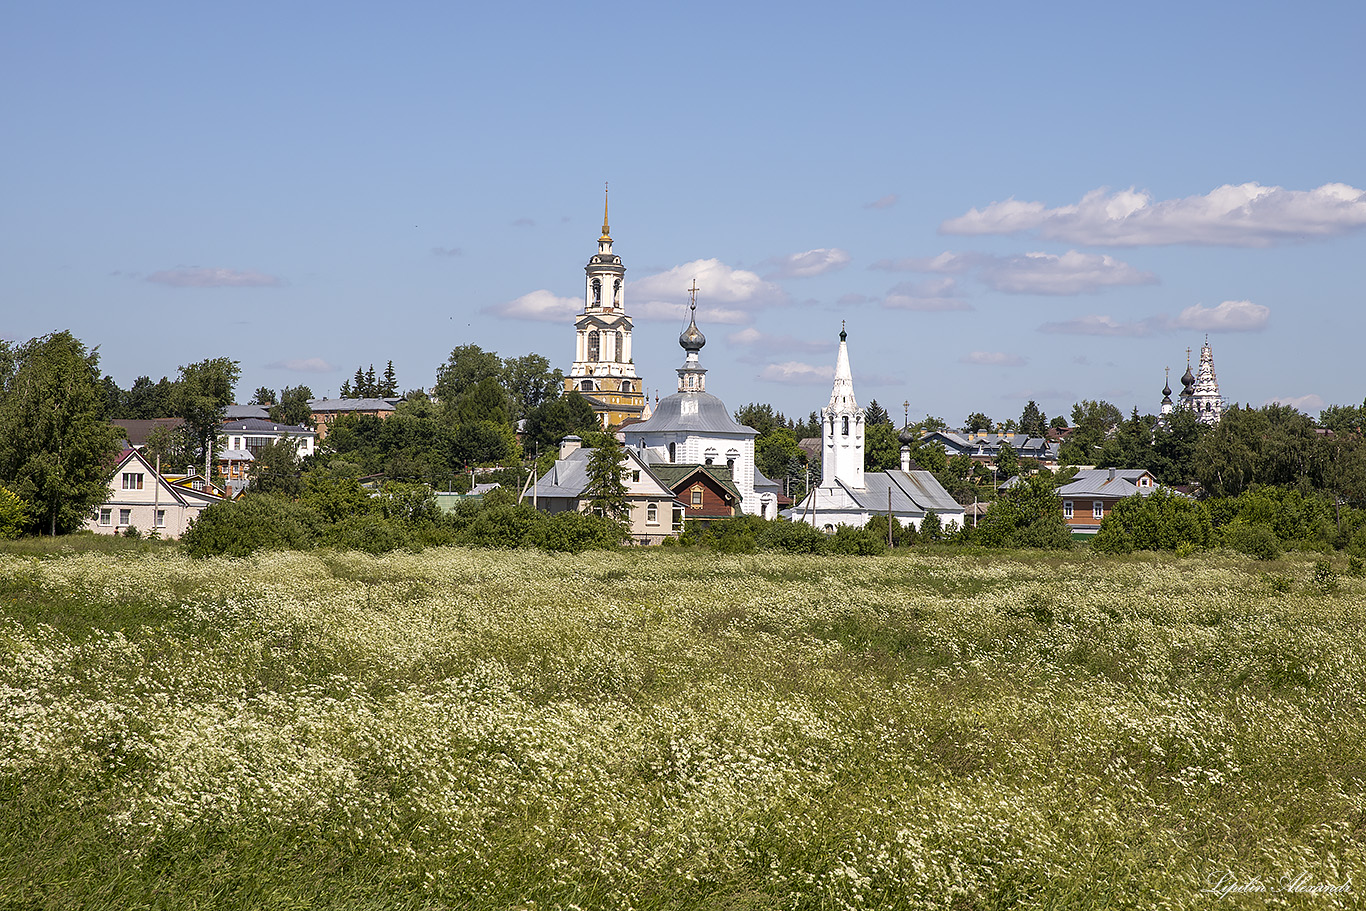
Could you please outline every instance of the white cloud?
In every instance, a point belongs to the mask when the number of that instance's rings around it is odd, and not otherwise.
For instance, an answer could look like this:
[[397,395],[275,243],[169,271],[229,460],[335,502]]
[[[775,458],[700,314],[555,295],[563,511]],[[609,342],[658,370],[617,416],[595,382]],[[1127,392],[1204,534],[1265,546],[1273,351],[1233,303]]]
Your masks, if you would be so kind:
[[920,282],[902,282],[890,289],[881,304],[886,308],[928,312],[955,311],[970,311],[975,308],[957,296],[956,282],[951,277]]
[[336,369],[322,358],[316,357],[293,359],[276,361],[265,365],[268,369],[282,369],[296,372],[315,373],[329,373]]
[[1018,355],[1012,355],[1001,352],[974,351],[959,358],[959,363],[987,366],[1024,366],[1028,359]]
[[1323,410],[1325,403],[1322,397],[1316,394],[1308,394],[1299,396],[1277,396],[1263,402],[1263,406],[1274,404],[1287,405],[1307,414],[1314,414]]
[[1259,331],[1267,326],[1270,311],[1268,307],[1245,301],[1225,301],[1213,308],[1207,308],[1198,304],[1184,309],[1174,322],[1174,327],[1194,330],[1231,332],[1244,331]]
[[541,289],[529,293],[508,302],[483,308],[482,312],[504,318],[559,322],[567,321],[571,322],[582,306],[582,302],[574,298],[559,297],[547,290]]
[[1018,294],[1066,295],[1095,292],[1105,287],[1150,284],[1156,282],[1156,277],[1108,255],[1086,254],[1073,250],[1060,255],[1034,252],[1016,256],[996,258],[984,265],[979,274],[980,280],[995,290]]
[[1252,183],[1224,185],[1204,195],[1157,201],[1147,191],[1097,189],[1087,193],[1078,203],[1049,209],[1041,202],[1023,202],[1011,198],[942,222],[940,233],[965,235],[1010,234],[1031,231],[1049,239],[1081,244],[1130,246],[1180,244],[1198,244],[1260,247],[1288,241],[1338,236],[1366,226],[1366,191],[1336,182],[1310,190],[1291,190]]
[[751,322],[753,310],[787,303],[789,299],[781,287],[765,280],[752,271],[732,268],[713,258],[691,261],[629,283],[626,289],[626,309],[636,318],[677,321],[686,318],[690,287],[695,279],[698,289],[698,321],[732,324]]
[[989,288],[1007,293],[1067,296],[1098,291],[1104,287],[1148,284],[1156,282],[1156,277],[1108,255],[1083,253],[1073,249],[1061,255],[1036,252],[1007,256],[971,252],[959,253],[947,251],[931,258],[909,258],[879,261],[872,267],[892,271],[914,271],[954,275],[972,273]]
[[867,203],[864,207],[870,209],[885,209],[894,206],[899,200],[899,196],[896,193],[888,194],[874,201]]
[[157,271],[147,277],[145,281],[176,287],[273,287],[283,284],[280,278],[253,271],[223,268],[189,267],[178,267],[173,269]]
[[[650,301],[640,304],[632,304],[628,301],[627,310],[635,319],[651,321],[686,323],[689,317],[689,308],[687,304],[658,301]],[[752,321],[752,313],[742,309],[713,306],[698,306],[695,319],[704,327],[711,324],[742,325]]]
[[1151,335],[1158,326],[1153,320],[1147,320],[1128,322],[1117,322],[1107,315],[1089,315],[1076,319],[1057,322],[1048,322],[1041,325],[1038,331],[1053,334],[1119,337],[1141,337]]
[[767,260],[764,264],[775,266],[774,270],[764,277],[771,279],[810,277],[842,269],[850,262],[850,255],[844,250],[837,248],[818,248],[800,253],[792,254]]
[[757,380],[773,382],[803,384],[830,384],[833,380],[834,370],[833,366],[816,366],[796,361],[789,361],[784,363],[767,365],[758,375]]

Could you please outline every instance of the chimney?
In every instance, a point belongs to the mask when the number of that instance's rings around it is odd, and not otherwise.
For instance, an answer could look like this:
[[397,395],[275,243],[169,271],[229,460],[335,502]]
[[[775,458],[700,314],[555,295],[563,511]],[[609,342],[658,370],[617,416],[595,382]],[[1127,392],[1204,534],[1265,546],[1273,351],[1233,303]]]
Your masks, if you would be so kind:
[[1115,474],[1116,469],[1112,467],[1109,470],[1108,480],[1114,480]]
[[910,471],[910,465],[911,459],[909,446],[902,446],[900,452],[900,458],[901,470],[906,472]]
[[569,435],[562,440],[560,446],[559,459],[563,460],[568,458],[570,454],[580,449],[582,445],[582,439],[576,435]]

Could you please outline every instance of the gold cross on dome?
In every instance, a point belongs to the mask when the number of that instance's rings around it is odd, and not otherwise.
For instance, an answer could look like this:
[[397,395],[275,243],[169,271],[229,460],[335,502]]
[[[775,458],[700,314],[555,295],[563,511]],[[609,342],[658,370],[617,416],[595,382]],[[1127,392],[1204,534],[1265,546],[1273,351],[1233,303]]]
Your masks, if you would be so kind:
[[691,298],[690,309],[695,310],[696,308],[696,296],[698,291],[700,290],[697,286],[695,278],[693,278],[692,287],[688,288]]

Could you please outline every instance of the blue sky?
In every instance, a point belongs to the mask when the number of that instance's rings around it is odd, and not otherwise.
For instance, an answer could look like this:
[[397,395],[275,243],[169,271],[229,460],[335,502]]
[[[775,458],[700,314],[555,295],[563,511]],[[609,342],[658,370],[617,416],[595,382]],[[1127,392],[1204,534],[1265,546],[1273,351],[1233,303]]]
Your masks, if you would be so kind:
[[798,417],[825,404],[841,320],[847,321],[858,398],[959,424],[970,411],[1015,418],[1032,397],[1051,417],[1085,397],[1156,412],[1166,365],[1178,377],[1208,331],[1224,396],[1237,402],[1287,401],[1314,415],[1325,404],[1362,402],[1363,264],[1366,260],[1366,129],[1359,98],[1366,81],[1366,10],[1355,4],[848,4],[549,4],[145,3],[129,5],[54,2],[13,7],[0,34],[0,171],[0,336],[14,341],[65,328],[100,349],[103,368],[126,387],[140,374],[175,376],[177,365],[224,354],[242,362],[241,400],[258,386],[304,385],[333,395],[358,366],[394,361],[401,387],[429,386],[451,348],[471,342],[509,357],[535,351],[568,370],[586,260],[596,249],[604,181],[611,181],[611,232],[625,264],[638,371],[661,396],[674,392],[686,287],[697,278],[709,389],[733,407],[760,400]]

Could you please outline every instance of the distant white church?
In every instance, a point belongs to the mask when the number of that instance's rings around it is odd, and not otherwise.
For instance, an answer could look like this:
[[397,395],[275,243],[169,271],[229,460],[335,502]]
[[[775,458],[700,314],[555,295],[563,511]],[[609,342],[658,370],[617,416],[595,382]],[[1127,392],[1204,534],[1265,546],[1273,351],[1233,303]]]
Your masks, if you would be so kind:
[[822,432],[822,473],[820,485],[810,491],[805,499],[791,511],[791,518],[832,533],[838,525],[863,526],[873,515],[893,515],[903,526],[912,525],[918,529],[929,510],[935,512],[945,527],[963,524],[965,511],[948,493],[930,471],[909,469],[909,448],[902,447],[902,469],[883,472],[865,472],[865,413],[855,400],[847,343],[847,332],[842,329],[832,390],[828,405],[821,410]]
[[1200,353],[1198,372],[1193,373],[1190,362],[1190,348],[1187,349],[1187,369],[1181,380],[1183,389],[1179,395],[1179,404],[1173,404],[1171,397],[1172,392],[1169,382],[1164,385],[1161,407],[1161,416],[1164,421],[1177,409],[1191,412],[1201,423],[1212,425],[1219,423],[1225,403],[1221,394],[1213,362],[1212,348],[1207,335]]

